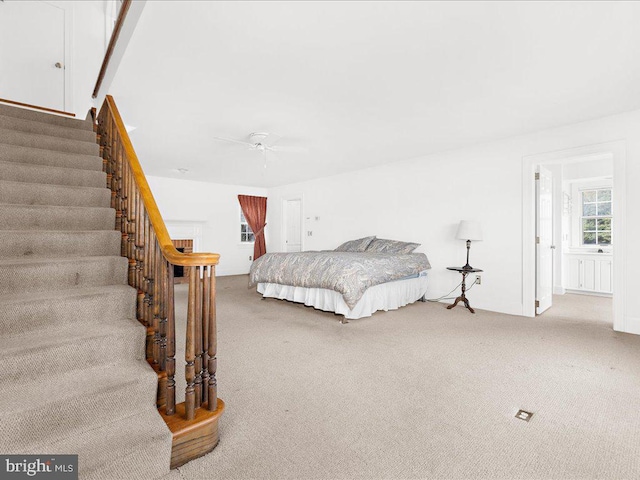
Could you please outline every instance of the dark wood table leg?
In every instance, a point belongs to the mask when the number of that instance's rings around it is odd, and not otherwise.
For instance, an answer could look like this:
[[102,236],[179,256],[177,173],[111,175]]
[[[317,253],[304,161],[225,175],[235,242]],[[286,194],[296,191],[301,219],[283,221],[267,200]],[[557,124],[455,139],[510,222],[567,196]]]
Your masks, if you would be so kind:
[[472,313],[475,313],[474,309],[470,305],[468,300],[465,295],[466,289],[466,278],[467,274],[466,272],[462,272],[463,277],[461,285],[462,289],[461,296],[457,297],[452,305],[447,306],[447,309],[451,309],[455,307],[458,303],[462,301],[467,309]]
[[467,301],[462,297],[457,297],[454,302],[454,303],[448,306],[447,305],[447,309],[451,309],[455,307],[460,301]]

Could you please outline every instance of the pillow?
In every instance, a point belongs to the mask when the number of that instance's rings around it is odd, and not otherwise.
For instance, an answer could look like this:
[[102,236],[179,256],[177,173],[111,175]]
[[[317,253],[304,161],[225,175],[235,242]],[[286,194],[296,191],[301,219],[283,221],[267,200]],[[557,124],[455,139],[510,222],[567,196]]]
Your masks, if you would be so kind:
[[364,252],[372,241],[377,237],[373,236],[370,236],[362,238],[345,242],[335,249],[334,251],[341,252]]
[[368,246],[366,250],[367,252],[376,253],[387,253],[408,254],[413,252],[420,244],[385,239],[375,238]]

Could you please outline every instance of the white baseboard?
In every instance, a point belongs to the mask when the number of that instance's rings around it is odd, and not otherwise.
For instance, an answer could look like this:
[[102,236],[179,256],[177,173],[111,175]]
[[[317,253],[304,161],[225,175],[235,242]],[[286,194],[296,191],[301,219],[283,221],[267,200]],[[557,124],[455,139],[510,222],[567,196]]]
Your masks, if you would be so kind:
[[633,334],[640,335],[640,317],[632,317],[626,316],[624,323],[624,332]]
[[610,293],[606,293],[590,291],[577,290],[565,289],[565,293],[581,295],[592,296],[606,297],[610,298],[614,295]]
[[561,286],[554,286],[553,289],[553,294],[556,295],[564,295],[566,292],[565,288]]

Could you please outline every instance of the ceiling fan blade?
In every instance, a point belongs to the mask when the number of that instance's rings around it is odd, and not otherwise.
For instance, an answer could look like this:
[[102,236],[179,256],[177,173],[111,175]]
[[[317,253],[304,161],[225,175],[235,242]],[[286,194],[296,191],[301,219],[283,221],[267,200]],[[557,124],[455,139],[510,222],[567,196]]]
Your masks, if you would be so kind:
[[252,147],[254,146],[254,144],[247,142],[233,139],[224,137],[212,136],[211,137],[211,138],[218,140],[227,142],[240,144],[245,146]]
[[308,153],[309,149],[305,147],[295,146],[273,146],[275,147],[271,147],[271,150],[278,152],[299,153]]

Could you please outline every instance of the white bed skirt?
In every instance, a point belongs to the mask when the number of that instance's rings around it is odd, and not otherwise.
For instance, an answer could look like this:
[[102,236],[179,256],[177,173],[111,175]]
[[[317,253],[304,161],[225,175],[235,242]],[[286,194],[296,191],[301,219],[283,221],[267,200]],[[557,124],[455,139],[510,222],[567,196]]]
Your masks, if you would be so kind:
[[343,316],[348,319],[356,319],[370,316],[375,312],[379,310],[387,311],[394,310],[418,300],[426,294],[428,282],[426,270],[417,277],[380,284],[367,289],[353,309],[349,309],[340,293],[329,289],[298,287],[269,283],[258,283],[257,291],[265,297],[282,299],[304,304],[324,311],[333,312]]

